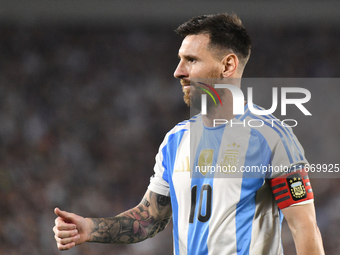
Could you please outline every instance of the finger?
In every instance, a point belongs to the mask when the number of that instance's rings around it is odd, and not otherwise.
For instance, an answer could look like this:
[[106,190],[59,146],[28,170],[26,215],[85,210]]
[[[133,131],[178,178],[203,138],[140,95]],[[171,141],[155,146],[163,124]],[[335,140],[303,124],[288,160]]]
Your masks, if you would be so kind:
[[59,243],[57,243],[57,245],[58,249],[62,251],[64,250],[68,250],[75,246],[75,245],[74,241],[73,243],[69,243],[65,245],[63,245]]
[[58,216],[55,220],[55,225],[58,229],[59,230],[71,230],[76,229],[76,225],[72,223],[68,223],[63,220],[63,218],[59,217]]
[[63,211],[58,208],[55,208],[54,211],[56,215],[68,221],[71,221],[71,223],[74,219],[74,214],[72,213],[68,213],[70,212]]
[[76,230],[68,231],[64,231],[54,230],[55,235],[60,238],[67,238],[76,236],[78,233],[78,231]]
[[79,235],[77,235],[72,237],[66,238],[60,238],[57,236],[55,236],[55,240],[56,240],[58,244],[65,245],[72,243],[76,243],[79,239]]

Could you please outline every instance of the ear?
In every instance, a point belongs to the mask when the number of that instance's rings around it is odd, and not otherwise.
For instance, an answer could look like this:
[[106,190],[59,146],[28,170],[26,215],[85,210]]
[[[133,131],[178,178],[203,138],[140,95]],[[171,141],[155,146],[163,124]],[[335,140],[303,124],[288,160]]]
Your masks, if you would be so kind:
[[223,78],[228,78],[232,76],[237,70],[239,63],[238,57],[233,53],[231,53],[227,55],[222,59],[222,63],[224,67],[223,72],[222,71]]

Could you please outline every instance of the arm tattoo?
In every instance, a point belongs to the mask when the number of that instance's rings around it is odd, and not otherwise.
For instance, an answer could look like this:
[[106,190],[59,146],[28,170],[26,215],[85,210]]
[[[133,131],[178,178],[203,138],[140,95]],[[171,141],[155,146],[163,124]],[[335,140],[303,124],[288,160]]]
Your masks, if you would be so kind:
[[170,202],[170,197],[165,196],[157,194],[156,193],[157,203],[157,204],[161,206],[165,206],[169,204]]
[[[170,197],[165,196],[155,193],[151,191],[150,192],[149,198],[151,202],[152,201],[155,200],[158,213],[162,213],[164,207],[170,204]],[[155,197],[155,199],[151,199],[154,197]]]
[[150,202],[145,198],[143,198],[142,203],[144,205],[147,207],[149,207],[150,206]]
[[171,218],[167,218],[157,222],[151,229],[150,233],[150,237],[152,237],[156,235],[158,233],[164,230],[168,223],[169,223],[170,219]]
[[[171,219],[171,216],[157,220],[149,213],[150,204],[155,198],[157,202],[156,207],[159,213],[161,213],[164,206],[168,205],[170,202],[170,198],[154,193],[150,195],[150,203],[145,197],[142,201],[140,205],[115,217],[94,219],[93,217],[92,220],[94,226],[90,235],[90,241],[94,242],[111,243],[119,243],[124,244],[140,242],[150,237],[152,237],[165,228]],[[152,196],[153,200],[151,200]]]

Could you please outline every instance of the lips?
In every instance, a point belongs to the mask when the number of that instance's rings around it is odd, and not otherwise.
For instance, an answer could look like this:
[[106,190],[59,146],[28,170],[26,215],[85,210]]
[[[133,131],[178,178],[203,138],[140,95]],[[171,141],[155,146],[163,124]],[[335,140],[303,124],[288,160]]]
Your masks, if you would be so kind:
[[182,84],[182,89],[184,93],[190,93],[190,84]]
[[187,95],[191,94],[190,93],[190,84],[184,83],[186,84],[182,84],[182,91]]
[[190,82],[187,81],[182,79],[180,82],[183,88],[184,87],[190,86]]

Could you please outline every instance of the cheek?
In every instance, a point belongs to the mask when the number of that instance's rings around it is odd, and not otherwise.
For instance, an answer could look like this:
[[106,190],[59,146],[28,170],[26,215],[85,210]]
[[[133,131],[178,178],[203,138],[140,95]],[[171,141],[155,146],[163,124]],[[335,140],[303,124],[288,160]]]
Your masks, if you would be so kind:
[[194,66],[193,66],[191,71],[192,77],[203,78],[219,78],[223,77],[222,74],[221,66],[218,64],[214,62],[210,62],[208,63],[204,63],[206,64],[201,63]]
[[207,72],[207,68],[206,66],[201,64],[202,63],[196,63],[196,64],[191,66],[188,70],[189,73],[192,78],[204,78],[206,76]]

